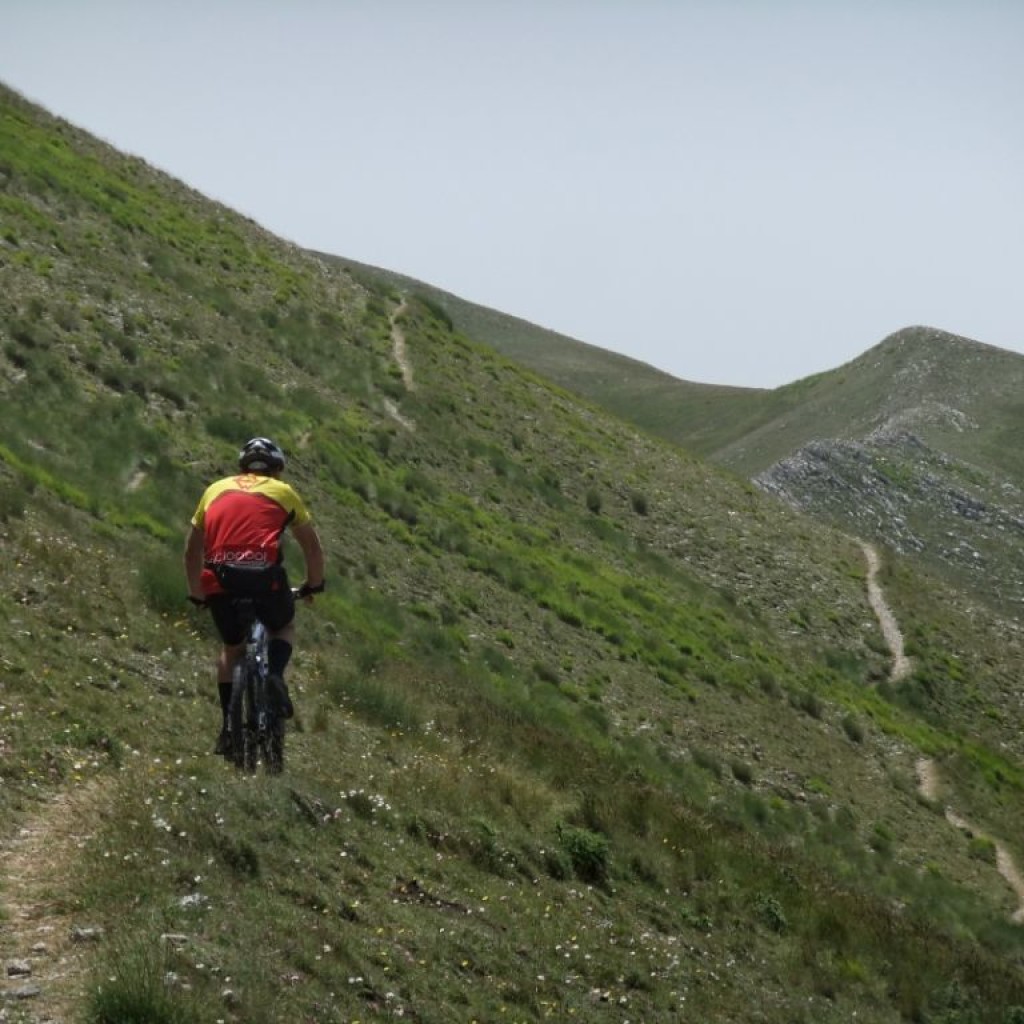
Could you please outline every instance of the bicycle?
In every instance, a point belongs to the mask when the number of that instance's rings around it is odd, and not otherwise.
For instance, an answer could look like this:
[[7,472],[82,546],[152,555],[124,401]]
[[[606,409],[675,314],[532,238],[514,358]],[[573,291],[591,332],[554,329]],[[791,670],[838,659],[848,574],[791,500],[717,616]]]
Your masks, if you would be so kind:
[[[231,748],[228,758],[240,769],[255,773],[261,760],[267,774],[279,774],[283,771],[285,724],[268,686],[268,631],[255,612],[255,600],[250,597],[235,597],[234,602],[245,625],[246,638],[244,655],[234,667],[228,717]],[[291,589],[295,599],[305,598],[314,592],[304,587]]]
[[261,756],[266,772],[277,775],[283,770],[284,752],[284,724],[268,691],[268,632],[256,613],[253,598],[236,598],[234,602],[246,624],[245,654],[234,667],[228,721],[231,744],[229,759],[240,769],[255,773]]

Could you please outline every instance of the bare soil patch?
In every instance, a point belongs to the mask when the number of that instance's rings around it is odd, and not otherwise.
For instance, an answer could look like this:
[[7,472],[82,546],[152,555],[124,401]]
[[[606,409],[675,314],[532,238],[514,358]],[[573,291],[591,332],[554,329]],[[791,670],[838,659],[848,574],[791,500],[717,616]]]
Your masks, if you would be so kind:
[[98,780],[58,792],[0,845],[0,955],[4,966],[0,986],[0,1009],[18,1004],[30,1020],[60,1022],[75,1019],[74,1008],[81,1006],[90,959],[101,932],[77,919],[71,907],[67,887],[76,872],[79,853],[90,837],[97,807],[103,801],[103,787]]
[[868,568],[867,583],[867,591],[869,603],[877,618],[888,647],[892,655],[892,663],[889,681],[898,682],[910,674],[913,666],[904,649],[904,640],[896,619],[888,605],[877,579],[880,566],[880,558],[875,548],[865,542],[861,542]]

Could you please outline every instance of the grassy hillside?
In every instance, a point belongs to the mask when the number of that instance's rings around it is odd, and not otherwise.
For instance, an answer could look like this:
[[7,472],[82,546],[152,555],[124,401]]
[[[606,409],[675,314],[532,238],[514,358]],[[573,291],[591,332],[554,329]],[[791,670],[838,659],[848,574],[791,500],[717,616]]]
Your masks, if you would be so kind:
[[708,385],[678,380],[647,365],[552,332],[512,316],[481,307],[407,277],[338,257],[328,257],[366,282],[422,297],[456,328],[624,420],[745,476],[800,510],[852,534],[867,537],[911,558],[1009,616],[1024,602],[1024,504],[1020,498],[1024,469],[1019,442],[1024,356],[926,327],[902,329],[845,366],[770,391]]
[[[1023,938],[992,838],[1024,861],[1023,758],[1015,687],[1021,636],[947,586],[890,559],[883,578],[916,668],[908,681],[888,683],[889,652],[866,597],[864,555],[855,540],[799,516],[745,482],[617,420],[457,331],[443,309],[298,249],[2,90],[0,94],[0,610],[10,629],[0,657],[0,847],[3,960],[28,960],[41,991],[3,1005],[9,1022],[55,1013],[96,1024],[131,1021],[579,1020],[710,1021],[1019,1021],[1024,1010]],[[301,614],[292,680],[299,711],[283,778],[240,777],[209,753],[216,731],[211,624],[185,604],[179,563],[185,523],[206,481],[230,470],[240,439],[270,433],[291,453],[290,477],[311,505],[329,554],[329,592]],[[942,802],[918,793],[914,765],[925,754],[940,765]],[[66,954],[80,969],[62,970],[54,944],[71,929],[102,938]],[[946,800],[978,827],[956,828],[942,814]]]
[[410,277],[341,257],[324,255],[324,259],[348,269],[357,280],[425,300],[459,332],[493,347],[506,357],[625,420],[678,444],[685,438],[685,446],[698,454],[713,452],[757,425],[779,405],[772,403],[773,393],[757,389],[720,386],[680,380],[647,364],[554,332],[509,314],[484,307]]
[[1019,478],[1024,477],[1024,462],[1012,439],[1022,408],[1019,396],[1024,377],[1024,356],[929,328],[918,327],[901,330],[844,366],[777,390],[782,412],[713,454],[717,460],[749,475],[761,471],[811,440],[822,438],[859,439],[872,433],[913,432],[936,449]]

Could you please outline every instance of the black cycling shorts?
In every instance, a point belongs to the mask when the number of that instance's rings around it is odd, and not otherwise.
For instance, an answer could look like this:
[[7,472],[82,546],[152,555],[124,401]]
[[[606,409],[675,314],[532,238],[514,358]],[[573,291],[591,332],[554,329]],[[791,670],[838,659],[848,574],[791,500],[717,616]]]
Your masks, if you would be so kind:
[[[246,638],[247,618],[239,609],[238,599],[229,594],[216,594],[206,597],[206,603],[223,643],[229,646],[235,646],[244,642]],[[286,585],[280,589],[251,599],[253,609],[269,631],[275,632],[289,625],[294,620],[295,602],[291,589]]]

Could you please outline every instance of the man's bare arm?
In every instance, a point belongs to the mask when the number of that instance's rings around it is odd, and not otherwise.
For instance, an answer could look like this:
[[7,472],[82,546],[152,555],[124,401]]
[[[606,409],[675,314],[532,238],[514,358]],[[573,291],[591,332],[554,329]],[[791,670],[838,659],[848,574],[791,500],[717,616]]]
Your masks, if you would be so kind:
[[306,571],[306,585],[316,588],[324,583],[324,552],[317,531],[310,523],[293,526],[292,532],[304,555]]
[[204,532],[199,528],[191,526],[187,535],[184,556],[184,565],[188,588],[189,596],[202,599],[203,594],[200,580],[203,568],[204,544]]

